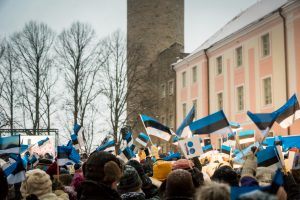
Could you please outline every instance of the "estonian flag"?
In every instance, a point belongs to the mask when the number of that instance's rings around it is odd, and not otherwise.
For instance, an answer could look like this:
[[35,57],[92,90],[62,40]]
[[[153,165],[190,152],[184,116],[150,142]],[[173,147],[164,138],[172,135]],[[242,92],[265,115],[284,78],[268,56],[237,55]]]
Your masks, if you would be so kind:
[[146,147],[150,139],[149,136],[143,133],[140,133],[136,139],[136,143],[137,142],[143,146],[144,147]]
[[80,156],[74,147],[70,146],[58,146],[57,149],[57,161],[59,166],[62,166],[69,162],[74,163],[79,163],[80,161]]
[[207,145],[202,147],[203,153],[206,153],[212,151],[213,149],[211,144]]
[[112,139],[108,140],[107,141],[107,142],[99,146],[96,150],[97,151],[104,151],[109,152],[111,153],[115,151],[115,141]]
[[231,147],[230,146],[222,145],[221,146],[221,153],[223,153],[229,155],[231,154]]
[[279,159],[274,146],[270,146],[272,147],[268,147],[265,149],[257,152],[257,161],[258,167],[266,167],[270,166],[279,162]]
[[7,182],[10,184],[13,184],[21,182],[24,180],[25,180],[25,168],[23,164],[23,161],[20,155],[21,154],[11,154],[9,160],[9,162],[4,165],[3,168],[5,174],[7,178]]
[[73,128],[73,131],[75,135],[77,135],[78,144],[81,146],[85,145],[84,144],[85,139],[83,133],[84,128],[77,124],[75,124]]
[[132,158],[135,157],[135,153],[128,147],[124,148],[126,149],[120,150],[119,151],[119,156],[126,162]]
[[38,146],[41,147],[41,146],[45,145],[46,142],[50,141],[48,136],[46,139],[38,141]]
[[133,141],[132,134],[131,132],[127,132],[127,135],[126,133],[124,140],[125,138],[126,144],[129,148],[133,145]]
[[12,153],[19,154],[20,152],[20,146],[21,148],[20,141],[20,135],[15,135],[17,136],[4,137],[0,137],[0,154],[7,154]]
[[230,125],[223,111],[224,110],[222,110],[207,116],[203,118],[193,122],[189,125],[189,128],[193,134],[213,134],[217,133],[226,134],[230,132],[232,132]]
[[174,159],[177,160],[181,158],[181,156],[180,152],[176,152],[178,153],[172,153],[168,156],[164,157],[163,160],[168,161],[173,161]]
[[[193,106],[191,110],[190,110],[188,114],[185,118],[182,123],[177,130],[176,133],[177,136],[182,137],[182,133],[185,127],[190,125],[190,123],[192,123],[195,116],[195,107]],[[185,135],[184,137],[186,137]]]
[[241,150],[237,150],[236,148],[236,151],[234,155],[234,162],[241,163],[241,164],[244,163],[243,157],[247,155],[251,150],[252,147],[254,146],[258,147],[259,145],[258,141],[257,143],[256,141],[255,143]]
[[164,140],[169,141],[171,137],[172,133],[170,129],[166,126],[160,123],[154,119],[145,115],[140,115],[141,119],[144,124],[146,130],[148,134],[148,135],[152,135],[160,138]]
[[239,142],[240,144],[253,143],[255,142],[255,131],[253,130],[244,130],[246,131],[242,131],[238,133],[239,138]]
[[278,115],[276,121],[282,128],[286,128],[293,124],[295,120],[299,119],[300,117],[300,108],[299,103],[295,94],[283,105],[283,106],[276,111]]
[[267,136],[266,135],[272,127],[277,117],[277,113],[276,112],[268,113],[259,113],[255,114],[248,111],[247,114],[253,122],[254,122],[261,132],[263,137]]

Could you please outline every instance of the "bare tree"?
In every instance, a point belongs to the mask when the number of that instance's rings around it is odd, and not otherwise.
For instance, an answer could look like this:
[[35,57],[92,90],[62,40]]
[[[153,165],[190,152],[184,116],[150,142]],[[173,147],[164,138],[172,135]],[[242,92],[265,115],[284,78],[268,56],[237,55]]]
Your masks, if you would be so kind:
[[[63,69],[66,78],[64,78],[67,90],[69,94],[66,100],[66,104],[72,112],[73,116],[74,124],[79,123],[84,127],[87,114],[87,112],[92,107],[93,103],[97,98],[101,92],[99,75],[101,64],[104,61],[97,59],[100,57],[104,59],[101,53],[97,52],[98,47],[98,43],[96,43],[95,32],[89,25],[78,22],[74,22],[69,29],[66,29],[59,35],[57,44],[55,49],[58,55],[59,61]],[[86,135],[85,131],[84,135]]]
[[41,111],[41,106],[45,84],[46,79],[49,70],[52,66],[52,62],[50,53],[51,49],[54,39],[54,34],[52,30],[45,24],[31,21],[32,22],[27,23],[21,32],[14,34],[12,38],[12,42],[16,53],[19,60],[19,69],[21,73],[20,79],[22,82],[22,93],[24,113],[29,117],[32,124],[32,128],[35,130],[40,128],[40,121],[43,114]]
[[[141,63],[141,58],[143,53],[141,47],[137,46],[133,46],[127,49],[126,39],[124,35],[119,31],[115,31],[111,36],[106,39],[105,45],[105,49],[108,51],[109,57],[104,64],[102,76],[103,81],[103,93],[107,100],[107,105],[109,112],[109,123],[111,127],[113,136],[116,143],[116,149],[119,149],[121,137],[120,130],[123,126],[127,124],[127,118],[132,113],[126,113],[127,109],[127,102],[129,97],[132,96],[138,98],[142,94],[137,92],[138,86],[142,80],[142,78],[138,69]],[[136,105],[136,109],[138,109],[139,105]],[[130,93],[135,90],[135,93]]]
[[16,124],[14,115],[15,109],[17,105],[17,91],[18,87],[17,68],[18,65],[17,60],[11,45],[8,41],[3,42],[3,47],[5,47],[5,52],[1,55],[3,55],[3,59],[0,62],[0,75],[1,83],[0,83],[2,87],[1,89],[0,102],[1,127],[5,126],[9,126],[11,130],[11,134],[13,134],[12,128],[13,129],[15,124]]

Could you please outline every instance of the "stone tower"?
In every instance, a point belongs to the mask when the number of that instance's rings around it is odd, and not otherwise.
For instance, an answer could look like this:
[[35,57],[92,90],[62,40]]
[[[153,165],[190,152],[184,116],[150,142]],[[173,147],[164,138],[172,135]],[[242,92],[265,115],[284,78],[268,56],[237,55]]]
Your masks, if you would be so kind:
[[[140,56],[142,60],[138,68],[139,76],[144,80],[139,83],[139,89],[143,90],[142,94],[138,100],[133,93],[127,102],[127,107],[129,123],[133,128],[134,131],[145,131],[138,118],[139,113],[147,114],[156,119],[161,121],[163,113],[162,114],[160,105],[161,99],[160,95],[162,87],[162,80],[167,85],[169,79],[174,81],[173,87],[174,93],[175,93],[175,74],[170,66],[180,55],[183,49],[184,39],[184,0],[127,0],[127,42],[128,48],[133,45],[140,45],[142,49]],[[167,100],[174,104],[174,114],[173,118],[174,122],[173,126],[175,127],[175,94],[172,97]],[[164,63],[164,57],[161,56],[163,52],[167,51],[168,49],[172,49],[172,53],[168,53],[167,59]]]

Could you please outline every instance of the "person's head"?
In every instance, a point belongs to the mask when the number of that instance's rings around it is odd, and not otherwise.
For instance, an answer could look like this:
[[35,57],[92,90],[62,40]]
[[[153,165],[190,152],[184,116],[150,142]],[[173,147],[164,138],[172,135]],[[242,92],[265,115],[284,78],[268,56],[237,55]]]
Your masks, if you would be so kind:
[[26,179],[22,182],[20,191],[23,197],[24,198],[25,198],[30,195],[34,195],[38,197],[38,198],[41,196],[52,192],[52,183],[50,179],[50,176],[45,172],[39,169],[35,169],[26,172]]
[[1,167],[0,168],[0,186],[1,190],[0,195],[0,199],[6,199],[6,198],[8,194],[8,186],[7,179]]
[[166,182],[165,198],[168,199],[174,199],[178,198],[187,199],[191,198],[191,200],[194,196],[195,190],[191,174],[187,171],[182,169],[178,169],[171,172],[168,176]]
[[146,174],[143,168],[142,164],[141,164],[136,160],[129,160],[127,163],[127,165],[131,165],[130,166],[134,167],[137,172],[139,176],[142,181],[142,187],[147,187],[152,185],[152,181],[151,180]]
[[226,200],[230,200],[230,193],[229,186],[225,184],[221,183],[211,182],[201,187],[197,193],[197,200],[221,200],[219,199]]
[[129,165],[125,165],[125,166],[122,177],[121,177],[119,182],[117,186],[117,189],[120,194],[122,194],[130,192],[136,192],[141,191],[142,183],[137,171],[136,172],[135,168]]
[[226,183],[230,185],[231,186],[238,186],[239,184],[238,176],[237,174],[231,167],[227,166],[222,166],[216,170],[211,178],[212,180],[217,182]]
[[84,175],[87,180],[92,180],[94,181],[103,183],[109,186],[111,186],[114,182],[118,181],[122,174],[121,165],[119,159],[117,159],[114,155],[107,152],[101,151],[100,152],[96,152],[92,153],[84,165],[84,169],[83,171]]

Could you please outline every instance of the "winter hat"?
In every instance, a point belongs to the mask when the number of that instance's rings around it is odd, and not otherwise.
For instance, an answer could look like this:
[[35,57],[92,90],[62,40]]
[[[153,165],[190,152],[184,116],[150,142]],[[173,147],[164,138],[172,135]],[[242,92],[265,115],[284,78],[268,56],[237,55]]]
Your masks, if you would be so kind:
[[172,164],[170,162],[166,161],[159,160],[154,164],[153,169],[153,178],[154,178],[160,181],[164,181],[167,177],[168,175],[172,170]]
[[134,192],[138,191],[141,187],[142,186],[142,182],[136,170],[132,166],[126,165],[123,172],[123,176],[120,179],[119,183],[117,187],[119,193],[123,194],[129,192]]
[[172,170],[181,169],[190,169],[194,167],[194,163],[190,160],[186,159],[180,159],[176,161],[175,161],[172,166]]
[[230,200],[230,189],[228,185],[221,183],[211,182],[201,187],[197,195],[197,200]]
[[152,182],[150,178],[145,174],[142,164],[141,164],[136,160],[129,160],[127,163],[127,165],[129,165],[133,167],[134,167],[137,172],[139,176],[142,181],[142,187],[152,186]]
[[45,172],[39,169],[35,169],[26,172],[26,179],[22,182],[20,190],[23,197],[24,198],[25,198],[29,195],[33,194],[39,197],[41,196],[52,192],[52,183],[50,179],[50,176]]
[[257,165],[257,159],[253,153],[252,152],[248,152],[250,153],[246,156],[245,164],[244,162],[243,168],[241,174],[241,178],[246,177],[244,176],[256,178],[253,176],[255,176]]
[[259,190],[256,190],[242,195],[237,199],[241,200],[277,200],[277,197],[267,193],[263,192]]
[[84,175],[87,180],[92,180],[97,182],[101,182],[105,184],[110,185],[121,177],[122,174],[121,169],[121,165],[119,159],[117,159],[115,155],[109,153],[107,152],[101,151],[99,152],[95,152],[90,155],[88,159],[84,165]]
[[213,181],[226,183],[230,185],[231,186],[238,186],[238,176],[237,174],[231,167],[227,166],[222,166],[216,170],[211,178]]
[[166,189],[165,193],[166,199],[186,199],[193,198],[195,191],[195,189],[193,183],[191,174],[187,171],[182,169],[177,169],[179,170],[175,170],[168,175],[166,183]]

